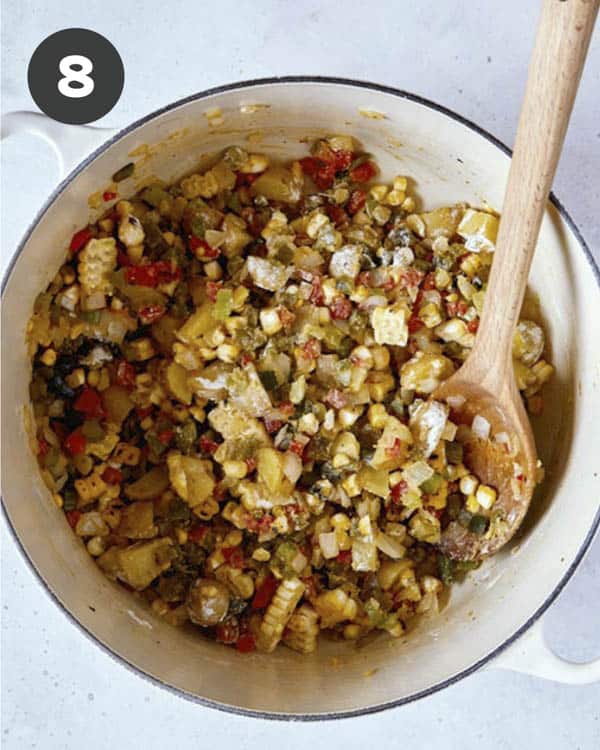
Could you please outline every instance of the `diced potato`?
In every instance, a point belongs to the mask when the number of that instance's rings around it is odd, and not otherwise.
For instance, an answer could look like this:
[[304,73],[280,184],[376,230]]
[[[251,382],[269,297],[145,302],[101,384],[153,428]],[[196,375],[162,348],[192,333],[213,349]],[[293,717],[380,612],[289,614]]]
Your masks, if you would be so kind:
[[165,466],[156,466],[149,471],[140,478],[131,484],[125,487],[125,495],[132,500],[150,500],[162,494],[169,486],[169,475]]
[[463,209],[459,207],[442,207],[426,213],[420,214],[426,226],[426,234],[428,238],[435,239],[439,237],[451,238],[456,232],[463,215]]
[[284,455],[275,449],[269,448],[261,448],[257,453],[257,469],[259,477],[265,484],[271,493],[275,494],[281,491],[282,485],[284,478]]
[[381,469],[378,470],[366,465],[358,474],[358,482],[362,488],[384,499],[388,497],[390,493],[389,480],[389,472]]
[[[162,538],[146,542],[138,542],[128,547],[119,550],[116,554],[116,561],[118,568],[117,577],[136,590],[141,590],[145,588],[159,575],[170,567],[174,556],[173,544],[171,538]],[[99,563],[104,556],[99,558]]]
[[183,455],[177,452],[171,452],[167,458],[170,482],[180,497],[190,505],[193,509],[204,504],[211,497],[215,486],[215,482],[212,472],[212,462],[201,459]]
[[454,366],[450,359],[440,354],[419,351],[402,366],[400,373],[401,386],[406,389],[413,390],[420,394],[430,394],[445,380],[454,372]]
[[527,366],[532,366],[539,360],[543,353],[545,342],[544,332],[540,326],[534,322],[529,320],[521,320],[518,324],[514,337],[513,344],[513,356]]
[[167,384],[171,392],[178,400],[187,405],[191,404],[192,398],[192,390],[188,381],[188,371],[183,367],[175,362],[171,362],[166,371]]
[[108,421],[116,425],[121,425],[134,407],[129,391],[124,387],[116,384],[110,386],[101,393],[102,403],[107,415]]
[[333,253],[329,267],[330,274],[336,278],[344,278],[355,279],[359,274],[361,267],[362,250],[360,246],[354,245],[348,245]]
[[251,441],[263,445],[268,445],[270,441],[263,424],[256,419],[250,418],[243,412],[238,410],[230,404],[224,404],[222,403],[209,413],[208,420],[212,428],[221,434],[225,440],[231,440],[235,439],[241,442],[247,442]]
[[497,216],[489,213],[472,209],[467,209],[455,232],[465,239],[465,247],[472,252],[478,252],[483,251],[492,252],[495,248],[499,224],[499,220]]
[[439,519],[428,511],[421,509],[416,512],[412,517],[409,523],[410,533],[416,539],[423,542],[427,542],[431,544],[436,544],[440,541],[441,535],[441,528]]
[[247,232],[246,223],[242,218],[230,213],[228,213],[223,221],[222,230],[225,234],[225,236],[222,247],[226,257],[231,258],[240,254],[245,246],[252,240],[252,236]]
[[249,364],[243,368],[238,368],[232,372],[228,380],[230,402],[235,406],[252,417],[262,417],[272,409],[271,400],[261,381],[253,364]]
[[419,404],[411,416],[410,423],[410,428],[414,436],[417,445],[425,457],[429,457],[435,450],[441,438],[448,419],[449,409],[447,405],[437,401],[431,400]]
[[388,307],[378,307],[373,310],[371,317],[371,324],[374,330],[376,344],[383,344],[401,346],[406,346],[408,339],[408,327],[407,323],[410,316],[410,310],[402,303],[398,303]]
[[248,271],[255,285],[263,289],[274,292],[278,291],[284,287],[291,273],[291,269],[276,261],[250,255],[247,259],[247,265]]
[[196,309],[196,311],[188,318],[186,322],[177,332],[177,338],[184,343],[189,343],[213,330],[216,326],[216,322],[212,314],[212,303],[206,302]]
[[253,182],[252,187],[252,192],[265,197],[270,200],[280,201],[284,203],[296,203],[300,200],[302,193],[303,180],[301,174],[299,176],[295,171],[282,166],[276,165],[270,167]]
[[409,559],[386,561],[382,562],[378,572],[378,578],[381,588],[385,591],[390,589],[400,580],[402,584],[401,577],[410,571],[409,576],[414,581],[414,573],[412,569],[414,565],[413,561]]
[[152,502],[137,502],[125,507],[121,510],[121,520],[118,529],[118,534],[131,539],[146,539],[153,538],[157,533],[157,528],[154,522],[154,507]]

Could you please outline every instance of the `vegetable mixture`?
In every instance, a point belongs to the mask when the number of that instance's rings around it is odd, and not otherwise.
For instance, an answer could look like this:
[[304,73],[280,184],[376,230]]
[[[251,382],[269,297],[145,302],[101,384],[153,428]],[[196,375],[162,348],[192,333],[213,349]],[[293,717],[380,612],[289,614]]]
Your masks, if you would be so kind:
[[[449,405],[428,398],[438,385],[459,367],[472,348],[485,295],[498,224],[495,213],[459,205],[419,213],[406,176],[380,185],[377,165],[349,135],[318,140],[306,157],[285,166],[235,145],[227,149],[210,168],[170,185],[150,183],[128,201],[119,199],[120,183],[134,174],[133,164],[121,168],[103,197],[108,205],[104,217],[73,235],[66,260],[50,287],[37,298],[29,329],[33,372],[30,390],[37,427],[37,451],[43,477],[67,521],[107,576],[149,602],[153,610],[172,624],[191,623],[207,635],[242,651],[273,651],[280,642],[304,654],[315,650],[320,630],[353,642],[378,629],[400,637],[423,613],[435,613],[447,587],[477,563],[450,559],[437,549],[443,530],[454,520],[477,535],[494,533],[496,490],[472,475],[462,459],[467,426],[458,424]],[[543,357],[545,334],[537,323],[522,319],[513,343],[517,382],[531,414],[541,413],[541,388],[553,371]],[[487,427],[481,422],[471,427],[482,436]]]

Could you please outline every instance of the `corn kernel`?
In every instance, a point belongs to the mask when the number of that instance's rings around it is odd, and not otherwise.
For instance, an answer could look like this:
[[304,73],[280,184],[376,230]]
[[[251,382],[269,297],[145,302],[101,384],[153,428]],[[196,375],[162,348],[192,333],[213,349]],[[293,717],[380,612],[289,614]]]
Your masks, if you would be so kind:
[[401,207],[404,211],[411,212],[415,210],[416,205],[413,197],[409,196],[402,201]]
[[475,495],[469,495],[465,502],[465,506],[468,511],[474,514],[478,512],[480,508],[480,506],[476,499]]
[[75,389],[81,386],[85,383],[85,371],[81,368],[75,368],[65,379],[66,383],[72,388]]
[[223,464],[223,470],[226,476],[230,478],[241,479],[246,476],[248,469],[246,462],[238,460],[226,460]]
[[314,435],[318,432],[319,428],[319,422],[316,416],[312,413],[308,413],[303,415],[300,419],[298,423],[298,429],[302,432],[308,435]]
[[94,557],[98,557],[104,553],[105,549],[105,543],[101,536],[94,536],[87,543],[86,547],[90,555]]
[[343,635],[346,640],[356,640],[360,636],[361,630],[360,626],[356,624],[349,624],[344,627]]
[[378,403],[370,405],[368,412],[368,416],[369,424],[375,429],[383,429],[385,426],[388,419],[388,414],[383,404]]
[[53,499],[58,508],[62,508],[64,503],[62,496],[58,493],[54,493],[53,495]]
[[496,490],[489,486],[481,484],[477,490],[475,497],[480,506],[488,510],[493,506],[496,500],[497,496]]
[[404,192],[396,190],[391,190],[386,197],[386,203],[391,206],[400,206],[406,197]]
[[277,310],[270,308],[272,309],[264,309],[260,311],[260,322],[262,327],[266,334],[270,336],[275,334],[282,330],[283,326]]
[[357,496],[361,494],[361,488],[358,482],[357,474],[351,474],[342,481],[342,486],[347,495],[352,498]]
[[385,370],[389,366],[390,358],[389,350],[383,345],[373,345],[370,349],[372,356],[374,369],[379,370]]
[[50,367],[56,363],[57,359],[57,354],[55,350],[51,348],[49,348],[41,355],[40,359],[43,364]]
[[176,528],[175,532],[178,544],[183,545],[184,543],[185,545],[188,540],[188,532],[184,529],[180,528]]
[[223,547],[237,547],[242,543],[243,539],[243,535],[241,531],[236,528],[228,533],[223,541]]
[[243,306],[247,300],[249,295],[249,291],[245,286],[240,286],[233,290],[232,297],[232,305],[234,311],[239,311]]
[[156,598],[152,603],[151,608],[157,615],[162,616],[166,615],[170,611],[169,607],[165,601],[160,598]]
[[350,457],[344,453],[336,453],[332,460],[332,464],[335,469],[342,468],[350,464],[352,461]]
[[385,185],[379,184],[374,186],[370,189],[370,193],[373,198],[379,202],[383,202],[389,191],[389,188]]
[[338,415],[338,421],[340,426],[344,429],[352,426],[356,422],[363,412],[363,406],[359,406],[347,407],[349,406],[340,408]]
[[270,560],[271,556],[270,552],[264,548],[258,548],[253,552],[252,557],[255,561],[262,562],[266,562]]
[[406,192],[408,184],[407,178],[404,176],[396,176],[393,181],[393,188],[394,190]]
[[87,378],[88,385],[95,388],[98,384],[100,379],[100,374],[97,370],[93,370],[88,373]]
[[475,494],[479,485],[479,482],[475,476],[471,474],[468,474],[460,479],[459,488],[462,494],[467,496]]

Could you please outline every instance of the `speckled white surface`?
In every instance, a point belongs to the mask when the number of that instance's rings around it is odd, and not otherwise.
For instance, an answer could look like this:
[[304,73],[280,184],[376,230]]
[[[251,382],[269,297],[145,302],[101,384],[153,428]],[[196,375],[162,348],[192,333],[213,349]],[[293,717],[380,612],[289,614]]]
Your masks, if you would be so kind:
[[[120,50],[127,75],[122,100],[99,124],[117,128],[170,101],[208,87],[239,79],[286,74],[328,74],[370,80],[414,91],[460,112],[508,143],[512,142],[538,7],[538,2],[438,0],[337,3],[229,0],[214,3],[105,0],[95,5],[67,0],[60,3],[4,0],[2,38],[2,110],[33,108],[26,86],[26,65],[36,45],[52,31],[79,25],[104,33]],[[2,521],[2,745],[6,750],[76,748],[88,750],[141,746],[151,750],[168,747],[272,748],[341,747],[352,750],[369,746],[425,748],[499,748],[590,749],[600,747],[600,686],[570,687],[507,672],[483,671],[428,699],[382,714],[330,724],[289,725],[231,716],[191,704],[138,678],[82,637],[43,592],[21,558]],[[596,34],[554,187],[599,259],[600,133],[600,36]],[[24,136],[7,140],[2,155],[2,260],[6,265],[24,228],[55,184],[58,176],[53,156],[40,141]],[[578,661],[600,656],[600,538],[562,596],[544,618],[546,638],[558,653]]]

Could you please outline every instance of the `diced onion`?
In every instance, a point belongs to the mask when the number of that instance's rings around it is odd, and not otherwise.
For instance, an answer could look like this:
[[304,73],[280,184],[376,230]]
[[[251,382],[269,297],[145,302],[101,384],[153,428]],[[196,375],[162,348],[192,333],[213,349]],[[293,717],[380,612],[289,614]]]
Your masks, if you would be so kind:
[[404,471],[404,478],[410,486],[417,488],[434,474],[433,468],[423,461],[417,461],[407,467]]
[[283,470],[285,475],[293,485],[296,483],[302,473],[302,462],[299,456],[295,453],[289,451],[284,455]]
[[393,559],[401,559],[405,554],[406,549],[398,540],[380,531],[376,536],[375,543],[378,549]]
[[473,419],[472,423],[471,428],[474,434],[479,438],[485,440],[489,438],[491,426],[489,421],[480,415],[476,415]]
[[336,534],[335,532],[330,532],[328,533],[321,533],[318,538],[319,542],[319,546],[323,555],[327,559],[336,558],[339,553],[339,547]]
[[290,564],[293,569],[298,573],[302,572],[306,566],[308,561],[306,557],[302,552],[298,552],[292,560]]

